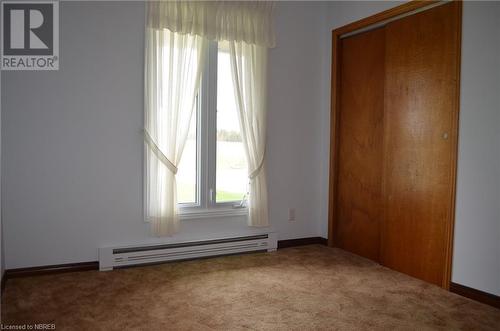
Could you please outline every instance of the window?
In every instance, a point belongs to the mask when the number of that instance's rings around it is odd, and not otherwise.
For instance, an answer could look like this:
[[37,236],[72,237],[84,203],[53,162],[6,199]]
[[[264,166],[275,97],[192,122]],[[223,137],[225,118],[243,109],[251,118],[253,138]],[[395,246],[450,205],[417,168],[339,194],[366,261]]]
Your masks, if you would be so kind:
[[228,44],[224,42],[211,42],[209,48],[201,85],[197,99],[197,107],[192,118],[186,143],[179,166],[179,170],[176,177],[178,202],[183,212],[195,211],[199,209],[226,208],[238,208],[244,206],[248,190],[248,170],[239,122],[234,93]]
[[[269,48],[275,46],[272,20],[274,3],[240,3],[236,6],[229,3],[216,4],[158,1],[149,3],[146,7],[144,130],[145,164],[144,169],[144,202],[145,220],[151,223],[152,235],[165,236],[179,232],[180,218],[202,218],[247,214],[247,208],[241,208],[250,191],[248,226],[264,227],[269,225],[267,194],[266,157],[267,53]],[[190,21],[185,23],[181,17],[189,17]],[[233,90],[237,91],[237,108]],[[226,43],[209,40],[230,40]]]

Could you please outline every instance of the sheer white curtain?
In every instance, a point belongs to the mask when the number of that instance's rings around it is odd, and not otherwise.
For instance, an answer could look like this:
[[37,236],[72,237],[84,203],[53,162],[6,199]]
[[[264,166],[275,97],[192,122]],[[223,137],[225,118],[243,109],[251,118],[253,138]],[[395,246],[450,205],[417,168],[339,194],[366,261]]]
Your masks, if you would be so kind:
[[267,80],[267,48],[254,44],[250,44],[240,41],[233,41],[229,43],[232,74],[239,121],[242,134],[242,138],[249,167],[250,192],[249,197],[249,225],[259,227],[269,225],[268,215],[266,162],[266,124]]
[[272,18],[275,3],[264,1],[197,1],[160,1],[147,3],[145,69],[145,130],[146,160],[146,219],[152,223],[152,233],[159,236],[170,235],[177,232],[179,225],[175,176],[183,151],[199,85],[208,40],[229,41],[231,45],[232,71],[239,116],[246,154],[250,168],[249,226],[268,226],[266,170],[265,165],[266,126],[266,79],[267,47],[274,47],[275,41]]
[[170,235],[178,231],[179,224],[175,175],[179,164],[187,137],[201,76],[203,61],[207,43],[206,39],[197,35],[175,33],[165,29],[157,29],[147,26],[146,32],[145,85],[145,128],[144,132],[146,149],[146,219],[151,222],[153,234],[159,236]]

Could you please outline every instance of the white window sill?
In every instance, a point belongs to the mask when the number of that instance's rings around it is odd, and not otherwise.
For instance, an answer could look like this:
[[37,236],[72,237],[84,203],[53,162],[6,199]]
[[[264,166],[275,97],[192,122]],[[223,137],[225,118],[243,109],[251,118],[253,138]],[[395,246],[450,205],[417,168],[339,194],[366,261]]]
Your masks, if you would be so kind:
[[244,216],[248,215],[248,208],[223,208],[201,209],[192,209],[184,208],[186,209],[181,208],[179,212],[179,216],[181,220],[205,219],[210,218],[220,218],[227,217]]

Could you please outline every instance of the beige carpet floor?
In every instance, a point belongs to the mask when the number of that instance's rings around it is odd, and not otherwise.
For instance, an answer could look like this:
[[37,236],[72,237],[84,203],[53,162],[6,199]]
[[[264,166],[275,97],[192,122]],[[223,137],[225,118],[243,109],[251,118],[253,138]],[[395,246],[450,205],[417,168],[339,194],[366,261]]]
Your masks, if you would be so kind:
[[55,323],[57,330],[500,330],[500,310],[456,295],[340,250],[317,245],[285,249],[272,253],[261,253],[173,263],[103,272],[91,271],[13,279],[8,281],[2,300],[2,324]]

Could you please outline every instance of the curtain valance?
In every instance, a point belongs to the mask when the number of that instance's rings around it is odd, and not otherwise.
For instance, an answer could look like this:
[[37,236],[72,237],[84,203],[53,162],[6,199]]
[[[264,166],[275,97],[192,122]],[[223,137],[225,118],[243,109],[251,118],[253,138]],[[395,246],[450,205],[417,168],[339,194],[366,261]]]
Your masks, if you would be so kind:
[[248,43],[271,48],[275,46],[275,36],[273,22],[274,3],[269,1],[169,1],[150,2],[147,7],[147,27],[155,29],[167,29],[176,33],[198,35],[213,40],[224,40]]

